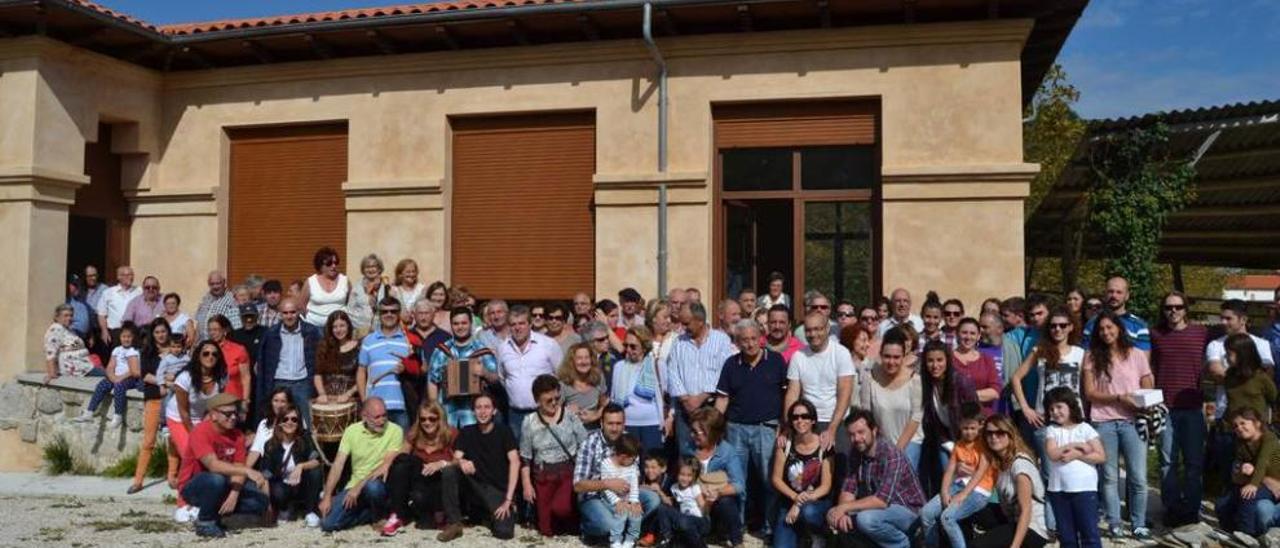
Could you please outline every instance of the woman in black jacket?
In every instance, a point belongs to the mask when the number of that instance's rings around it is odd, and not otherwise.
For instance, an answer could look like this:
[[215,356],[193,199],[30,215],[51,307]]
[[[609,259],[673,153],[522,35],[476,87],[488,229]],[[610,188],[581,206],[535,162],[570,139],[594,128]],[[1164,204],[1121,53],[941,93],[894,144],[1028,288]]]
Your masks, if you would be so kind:
[[303,430],[300,413],[294,405],[289,404],[278,417],[271,439],[266,442],[264,456],[259,462],[263,473],[269,478],[271,503],[280,521],[288,521],[305,512],[306,525],[310,527],[319,527],[320,520],[317,510],[318,499],[324,481],[319,453]]

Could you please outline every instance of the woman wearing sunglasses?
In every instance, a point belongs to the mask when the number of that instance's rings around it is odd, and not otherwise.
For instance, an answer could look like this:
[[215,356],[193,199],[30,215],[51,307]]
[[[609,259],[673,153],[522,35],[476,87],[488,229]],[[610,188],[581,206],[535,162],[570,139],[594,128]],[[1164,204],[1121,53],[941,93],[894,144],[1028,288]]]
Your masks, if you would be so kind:
[[[436,526],[435,514],[445,510],[442,504],[443,471],[456,463],[454,456],[454,441],[457,433],[447,425],[445,410],[438,402],[429,401],[418,408],[413,426],[406,436],[401,452],[392,463],[387,480],[390,514],[382,530],[382,536],[395,536],[412,520],[420,530]],[[450,523],[439,536],[441,541],[451,540],[461,535],[461,523]]]
[[277,515],[278,523],[292,521],[300,515],[305,515],[305,526],[314,528],[319,526],[320,518],[316,508],[324,480],[319,453],[306,434],[297,407],[290,403],[286,403],[276,419],[271,438],[265,443],[261,469],[268,478],[271,503]]
[[989,459],[997,472],[996,486],[1004,515],[1008,522],[990,529],[968,545],[978,548],[1006,548],[1013,546],[1028,548],[1041,548],[1046,545],[1048,535],[1045,520],[1045,491],[1040,472],[1037,467],[1034,454],[1017,432],[1017,428],[1007,416],[996,415],[987,419],[982,431]]
[[807,400],[802,399],[793,403],[788,410],[786,418],[790,434],[784,446],[775,449],[771,477],[772,484],[780,496],[791,503],[785,506],[780,505],[774,528],[774,548],[794,548],[802,537],[816,542],[824,533],[825,516],[831,505],[829,495],[832,485],[832,454],[822,449],[819,436],[815,431],[817,414],[814,405]]

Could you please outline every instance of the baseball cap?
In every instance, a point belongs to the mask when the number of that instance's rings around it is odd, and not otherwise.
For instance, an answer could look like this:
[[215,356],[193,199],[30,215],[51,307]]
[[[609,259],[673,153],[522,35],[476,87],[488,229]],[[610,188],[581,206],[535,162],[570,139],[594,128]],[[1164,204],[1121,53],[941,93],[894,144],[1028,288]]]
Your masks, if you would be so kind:
[[238,306],[239,313],[240,317],[252,316],[256,317],[259,316],[259,312],[257,306],[251,303],[246,303]]

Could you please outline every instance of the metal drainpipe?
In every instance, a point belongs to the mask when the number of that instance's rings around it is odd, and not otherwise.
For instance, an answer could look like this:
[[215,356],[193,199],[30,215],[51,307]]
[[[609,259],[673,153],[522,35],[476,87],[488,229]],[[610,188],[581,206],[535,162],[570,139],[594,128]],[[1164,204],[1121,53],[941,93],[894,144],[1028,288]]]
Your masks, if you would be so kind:
[[652,4],[645,2],[643,13],[643,35],[646,46],[658,70],[658,170],[663,179],[658,188],[658,249],[657,253],[658,271],[658,297],[662,299],[667,293],[667,273],[668,243],[667,216],[668,212],[666,174],[668,166],[667,155],[668,151],[667,136],[668,101],[668,72],[667,65],[652,36]]

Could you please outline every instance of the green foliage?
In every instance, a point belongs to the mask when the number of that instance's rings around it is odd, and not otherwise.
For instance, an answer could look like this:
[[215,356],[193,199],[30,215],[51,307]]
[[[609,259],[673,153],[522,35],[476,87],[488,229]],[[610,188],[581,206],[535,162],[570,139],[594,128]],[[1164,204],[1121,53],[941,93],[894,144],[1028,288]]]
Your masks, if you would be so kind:
[[1026,161],[1040,164],[1041,170],[1031,182],[1030,194],[1025,203],[1024,213],[1027,219],[1033,213],[1070,161],[1086,129],[1086,123],[1073,111],[1072,106],[1080,97],[1079,91],[1067,81],[1067,75],[1060,65],[1056,64],[1049,69],[1030,107],[1036,118],[1024,125],[1024,156]]
[[[113,465],[103,470],[101,476],[116,478],[132,478],[135,472],[140,449],[119,460]],[[151,457],[146,472],[146,477],[154,478],[163,477],[167,474],[167,448],[162,444],[158,444],[153,448]]]
[[59,475],[71,473],[75,466],[75,460],[71,452],[69,443],[64,436],[58,435],[50,442],[43,447],[43,457],[46,473],[50,475]]
[[1102,136],[1091,150],[1089,161],[1093,176],[1088,184],[1089,210],[1087,230],[1097,231],[1103,244],[1104,270],[1110,275],[1126,277],[1131,287],[1130,310],[1144,317],[1154,317],[1158,295],[1156,261],[1161,233],[1167,216],[1189,204],[1196,196],[1191,184],[1195,171],[1186,159],[1168,157],[1169,129],[1161,122],[1153,126]]

